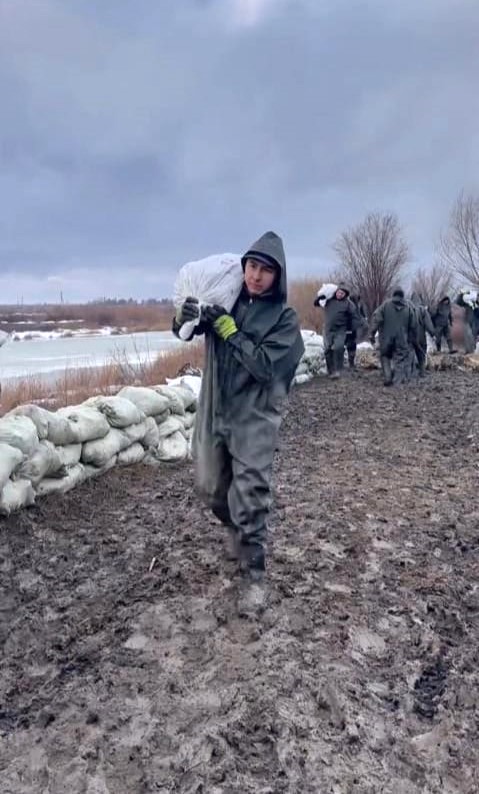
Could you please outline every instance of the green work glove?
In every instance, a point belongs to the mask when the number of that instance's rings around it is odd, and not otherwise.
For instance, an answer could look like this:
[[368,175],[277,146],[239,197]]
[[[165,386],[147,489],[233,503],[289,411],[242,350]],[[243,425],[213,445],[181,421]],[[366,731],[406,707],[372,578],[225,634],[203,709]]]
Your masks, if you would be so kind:
[[228,314],[225,314],[217,318],[213,324],[214,329],[220,338],[226,341],[230,337],[237,333],[238,329],[236,325],[235,321],[232,316]]

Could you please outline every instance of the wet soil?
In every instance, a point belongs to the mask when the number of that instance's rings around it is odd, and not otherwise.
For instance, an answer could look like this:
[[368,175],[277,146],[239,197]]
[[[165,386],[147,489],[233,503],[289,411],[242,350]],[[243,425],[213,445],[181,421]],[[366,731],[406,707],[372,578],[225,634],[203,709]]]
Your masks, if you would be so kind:
[[348,377],[338,383],[321,379],[295,389],[285,421],[275,474],[275,508],[271,518],[268,609],[257,622],[236,617],[236,600],[241,580],[233,564],[223,561],[223,534],[194,496],[192,466],[155,469],[140,466],[113,472],[61,498],[54,497],[0,522],[0,789],[3,794],[135,794],[155,792],[195,794],[309,794],[473,794],[479,791],[479,509],[477,494],[479,413],[477,375],[447,372],[430,375],[425,385],[384,390],[377,372]]

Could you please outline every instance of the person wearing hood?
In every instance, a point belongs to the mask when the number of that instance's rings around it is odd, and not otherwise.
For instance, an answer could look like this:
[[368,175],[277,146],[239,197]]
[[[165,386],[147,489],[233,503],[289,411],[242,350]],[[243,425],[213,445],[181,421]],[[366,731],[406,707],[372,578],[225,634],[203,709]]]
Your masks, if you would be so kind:
[[[226,527],[229,558],[238,560],[244,575],[243,592],[238,604],[239,614],[247,616],[257,614],[265,605],[264,571],[267,528],[266,523],[271,501],[272,464],[282,418],[283,407],[304,349],[298,318],[295,311],[286,305],[287,295],[286,261],[281,238],[273,232],[267,232],[246,251],[242,259],[244,286],[230,314],[220,306],[206,307],[201,313],[201,321],[192,335],[205,333],[206,360],[193,437],[193,450],[199,487],[215,515]],[[173,330],[177,335],[183,323],[199,316],[198,301],[188,297],[173,322]]]
[[[324,307],[324,326],[323,333],[325,357],[328,375],[332,378],[339,378],[344,365],[344,350],[348,331],[357,331],[359,320],[355,306],[349,298],[349,291],[344,284],[339,284],[333,296],[326,303]],[[314,302],[314,306],[321,306],[322,295],[318,295]]]
[[396,287],[393,292],[392,298],[385,301],[373,314],[370,331],[372,345],[374,346],[376,333],[379,332],[379,343],[380,357],[385,386],[391,386],[393,382],[400,383],[408,380],[411,373],[411,366],[412,346],[417,337],[418,330],[418,323],[416,313],[411,304],[405,299],[404,292],[400,287]]
[[446,341],[450,355],[458,352],[453,348],[452,333],[452,327],[453,323],[451,305],[451,299],[446,294],[438,303],[432,314],[432,321],[434,326],[436,347],[437,352],[441,352],[443,337]]
[[421,295],[417,292],[411,293],[411,303],[416,312],[417,324],[417,335],[413,342],[413,346],[417,361],[419,377],[424,377],[426,373],[427,349],[427,332],[434,338],[435,336],[435,329],[429,311],[425,305]]
[[366,313],[359,294],[350,294],[350,300],[356,311],[356,317],[354,321],[355,328],[348,328],[345,344],[348,358],[348,362],[350,369],[354,370],[357,347],[358,337],[361,332],[367,331],[367,326],[368,326]]
[[466,354],[473,353],[475,349],[478,330],[478,320],[475,311],[477,301],[472,303],[464,297],[468,291],[464,290],[459,293],[456,299],[455,303],[464,309],[464,346]]

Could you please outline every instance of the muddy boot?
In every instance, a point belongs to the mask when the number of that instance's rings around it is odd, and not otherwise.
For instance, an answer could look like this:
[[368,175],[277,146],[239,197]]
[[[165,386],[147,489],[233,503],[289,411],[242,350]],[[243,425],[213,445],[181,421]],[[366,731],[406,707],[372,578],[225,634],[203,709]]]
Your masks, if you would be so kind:
[[455,354],[458,352],[457,349],[454,348],[453,345],[452,341],[448,342],[448,353],[451,355]]
[[330,377],[333,373],[334,368],[333,365],[333,351],[329,350],[325,352],[325,359],[327,371],[327,372]]
[[266,597],[265,574],[264,570],[249,568],[245,573],[241,593],[237,605],[238,616],[253,619],[259,616],[264,611],[266,604]]
[[383,374],[384,382],[384,386],[391,386],[393,383],[393,376],[391,359],[387,357],[383,356],[381,358],[381,366]]
[[339,375],[342,373],[344,366],[344,349],[339,350],[335,351],[335,368]]
[[356,353],[351,351],[348,351],[348,361],[349,367],[352,371],[356,369],[355,360]]

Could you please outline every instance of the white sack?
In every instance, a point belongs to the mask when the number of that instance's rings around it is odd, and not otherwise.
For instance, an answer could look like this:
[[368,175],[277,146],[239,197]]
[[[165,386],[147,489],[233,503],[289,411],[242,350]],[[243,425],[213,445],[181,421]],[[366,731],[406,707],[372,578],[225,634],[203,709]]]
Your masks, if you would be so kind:
[[54,493],[65,493],[80,484],[85,480],[85,467],[80,463],[79,463],[69,469],[66,476],[60,479],[54,478],[44,478],[36,487],[36,495],[43,496]]
[[52,412],[34,404],[28,404],[16,408],[11,412],[19,415],[28,416],[36,426],[38,435],[40,440],[47,439],[56,446],[60,446],[79,442],[77,427],[64,416],[59,416],[57,412]]
[[42,440],[34,453],[23,462],[19,469],[18,473],[19,477],[30,480],[36,486],[44,477],[53,477],[60,478],[66,476],[66,470],[62,465],[60,457],[55,446],[46,440]]
[[145,421],[146,431],[144,436],[141,442],[145,449],[149,449],[151,447],[156,448],[158,445],[160,437],[158,427],[153,417],[148,417]]
[[24,459],[24,454],[16,447],[0,442],[0,493],[11,476],[18,468]]
[[177,417],[171,416],[165,422],[158,426],[159,436],[160,440],[167,438],[180,431],[184,436],[185,432],[185,428],[181,418]]
[[[93,440],[100,439],[106,436],[111,429],[106,418],[97,409],[87,405],[83,404],[76,406],[69,406],[58,410],[57,415],[70,421],[74,427],[75,438],[68,443],[75,441],[84,443]],[[48,440],[52,440],[50,436]]]
[[122,450],[129,446],[131,442],[124,432],[116,428],[111,428],[106,436],[100,439],[89,441],[83,444],[81,458],[82,463],[87,464],[91,464],[100,468],[107,464],[108,461]]
[[154,416],[157,414],[161,414],[168,409],[168,399],[151,388],[144,387],[125,386],[117,395],[131,401],[147,416]]
[[31,481],[20,479],[14,482],[11,480],[7,481],[1,492],[0,499],[0,514],[7,515],[13,511],[33,504],[35,500],[35,495]]
[[122,428],[142,422],[145,418],[145,414],[131,401],[119,396],[110,396],[98,395],[86,400],[85,405],[90,405],[97,408],[106,418],[111,427]]
[[177,431],[167,438],[161,439],[160,440],[157,450],[154,451],[155,457],[164,462],[180,462],[185,460],[188,456],[188,441],[180,431]]
[[[369,342],[362,342],[357,345],[357,350],[374,350],[373,345]],[[428,340],[429,342],[429,337]]]
[[196,376],[187,375],[185,376],[181,376],[177,378],[171,379],[166,379],[168,385],[173,387],[177,387],[179,386],[191,390],[198,400],[201,388],[202,377]]
[[185,406],[181,395],[176,388],[166,385],[161,385],[157,386],[154,386],[154,390],[168,399],[168,405],[172,414],[181,416],[185,414]]
[[182,422],[186,430],[193,428],[195,421],[195,413],[191,412],[187,412],[183,418],[182,416]]
[[306,383],[313,379],[314,375],[310,373],[306,373],[304,374],[296,375],[294,379],[294,384],[299,385]]
[[336,284],[327,283],[323,285],[318,291],[317,296],[320,300],[319,299],[319,303],[322,308],[326,305],[327,301],[331,299],[334,295],[338,288]]
[[168,408],[167,410],[159,414],[154,415],[154,417],[152,417],[156,423],[156,424],[160,425],[161,424],[168,419],[171,414],[171,412]]
[[139,423],[132,425],[129,427],[125,427],[122,431],[128,440],[128,445],[134,443],[138,442],[142,442],[145,436],[148,431],[147,419],[151,420],[154,424],[154,420],[151,416]]
[[142,462],[145,456],[145,450],[143,446],[139,443],[135,443],[119,453],[117,459],[117,465],[131,465],[136,464]]
[[469,290],[462,293],[463,300],[469,307],[474,308],[477,306],[478,292],[473,290]]
[[23,453],[29,457],[39,445],[39,437],[35,425],[30,418],[10,413],[0,419],[0,442],[4,443],[17,448]]
[[[240,256],[234,254],[226,253],[212,256],[185,264],[179,271],[174,288],[174,304],[177,309],[182,306],[187,297],[193,297],[197,298],[201,306],[217,304],[223,307],[228,311],[232,309],[242,289],[244,277]],[[194,329],[200,323],[200,318],[184,324],[180,330],[180,338],[189,339]]]
[[79,463],[80,461],[82,449],[82,443],[71,444],[55,447],[62,466],[69,468]]
[[34,424],[36,428],[38,437],[41,440],[48,438],[49,418],[50,412],[34,404],[28,404],[15,407],[10,413],[14,415],[27,416]]
[[95,479],[99,477],[104,474],[116,465],[118,456],[115,455],[107,461],[102,467],[98,467],[93,465],[84,464],[84,480],[89,479]]

